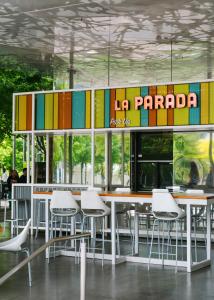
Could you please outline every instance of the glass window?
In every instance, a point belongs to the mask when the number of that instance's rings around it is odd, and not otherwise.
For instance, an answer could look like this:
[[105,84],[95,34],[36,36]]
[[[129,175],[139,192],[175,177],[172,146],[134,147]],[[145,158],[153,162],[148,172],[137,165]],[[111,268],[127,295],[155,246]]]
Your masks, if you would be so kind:
[[105,134],[95,134],[95,145],[94,164],[94,184],[99,185],[105,186]]
[[91,183],[91,136],[89,135],[73,135],[69,137],[71,145],[70,150],[69,150],[72,155],[68,161],[68,170],[67,174],[68,174],[70,170],[72,174],[72,183],[81,184],[86,184],[90,185]]
[[177,185],[183,185],[187,187],[196,187],[202,186],[213,187],[213,170],[214,172],[213,163],[213,156],[214,152],[213,147],[213,133],[209,132],[190,132],[186,133],[175,133],[174,136],[173,154],[174,176],[174,183]]
[[49,141],[50,153],[50,159],[49,163],[50,173],[50,183],[64,183],[64,175],[65,165],[64,160],[66,152],[65,151],[65,140],[64,135],[54,135],[52,138],[51,136]]
[[35,148],[34,152],[35,156],[35,175],[34,182],[37,183],[45,183],[46,181],[46,136],[38,135],[39,136],[35,136]]
[[130,135],[131,134],[122,132],[120,133],[112,133],[111,157],[112,163],[112,167],[111,165],[112,171],[112,185],[116,185],[129,186],[130,184]]

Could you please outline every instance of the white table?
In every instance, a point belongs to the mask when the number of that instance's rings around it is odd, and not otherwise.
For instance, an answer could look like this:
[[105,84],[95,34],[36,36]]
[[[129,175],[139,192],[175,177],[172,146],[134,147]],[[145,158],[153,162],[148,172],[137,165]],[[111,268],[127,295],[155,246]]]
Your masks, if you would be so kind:
[[[178,204],[186,206],[186,211],[187,215],[186,219],[187,237],[186,235],[187,243],[187,261],[178,261],[177,264],[178,266],[186,268],[187,272],[191,272],[211,264],[211,227],[210,208],[211,204],[214,204],[214,194],[203,194],[199,195],[193,194],[178,193],[172,195],[175,197]],[[206,247],[206,259],[202,261],[198,262],[192,262],[191,246],[191,206],[205,206],[207,215],[207,232],[206,236],[207,240]],[[114,265],[121,261],[121,257],[116,256],[116,205],[120,203],[125,203],[129,204],[133,203],[138,204],[151,203],[151,195],[147,194],[121,193],[115,193],[100,193],[101,198],[105,201],[111,203],[111,238],[112,242],[111,253],[112,264]],[[33,193],[32,196],[31,210],[33,206],[33,201],[39,199],[46,199],[45,212],[46,225],[45,229],[46,243],[49,238],[49,201],[51,198],[51,193],[40,192],[38,193]],[[148,257],[127,256],[122,258],[124,259],[122,260],[146,263],[148,262]],[[151,259],[151,263],[156,264],[162,264],[162,260],[158,259]],[[175,265],[175,261],[171,260],[166,260],[163,262],[167,265]],[[136,234],[135,245],[135,249],[137,253],[138,246],[138,237]],[[136,217],[135,224],[136,229],[135,232],[138,232],[138,221]],[[76,193],[74,196],[76,200],[80,200],[80,194]],[[33,216],[33,211],[31,211],[31,212]]]

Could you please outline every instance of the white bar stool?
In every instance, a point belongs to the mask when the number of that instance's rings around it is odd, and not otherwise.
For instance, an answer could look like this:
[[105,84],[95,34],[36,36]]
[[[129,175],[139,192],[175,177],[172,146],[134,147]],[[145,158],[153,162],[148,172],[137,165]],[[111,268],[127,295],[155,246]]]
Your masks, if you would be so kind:
[[[206,232],[204,224],[206,221],[205,215],[206,211],[205,207],[194,207],[193,206],[191,215],[193,222],[194,240],[195,256],[195,260],[197,263],[198,259],[198,254],[197,247],[198,249],[197,236],[197,225],[201,220],[202,222],[202,227],[204,238],[205,246],[206,248]],[[202,195],[204,194],[204,190],[196,189],[187,189],[186,192],[186,194],[193,195]]]
[[[155,219],[153,225],[152,235],[150,249],[148,267],[149,270],[150,266],[150,262],[152,253],[157,254],[162,257],[162,265],[164,265],[164,255],[167,255],[167,259],[169,255],[168,250],[170,245],[172,247],[170,237],[171,223],[175,222],[176,228],[176,241],[175,248],[176,246],[175,254],[169,254],[175,256],[176,262],[176,273],[177,271],[177,267],[178,245],[178,221],[183,219],[186,215],[184,210],[179,207],[175,200],[169,192],[168,189],[153,189],[152,193],[152,212]],[[158,233],[162,228],[162,237],[161,250],[160,247],[160,242],[158,245],[158,252],[152,252],[153,241],[154,237],[154,232],[155,226],[158,226]],[[167,243],[165,243],[165,232],[164,226],[166,222],[167,228]],[[164,248],[165,244],[167,247],[167,253],[164,252]],[[159,233],[158,238],[159,240]],[[170,240],[170,244],[169,243]]]
[[82,231],[84,231],[85,220],[88,218],[89,219],[93,219],[93,225],[94,223],[92,239],[93,243],[93,254],[95,257],[96,237],[96,220],[101,219],[102,221],[102,227],[101,231],[102,237],[102,266],[103,264],[105,249],[104,239],[105,229],[105,217],[110,215],[111,209],[105,204],[97,193],[97,192],[93,190],[88,190],[90,191],[82,191],[81,194],[81,210],[83,214],[82,227]]
[[[16,235],[18,235],[18,200],[14,199],[4,199],[4,232],[5,230],[7,221],[11,223],[12,230],[11,234],[13,235],[14,228],[16,232]],[[7,218],[7,209],[10,203],[11,205],[11,218]]]

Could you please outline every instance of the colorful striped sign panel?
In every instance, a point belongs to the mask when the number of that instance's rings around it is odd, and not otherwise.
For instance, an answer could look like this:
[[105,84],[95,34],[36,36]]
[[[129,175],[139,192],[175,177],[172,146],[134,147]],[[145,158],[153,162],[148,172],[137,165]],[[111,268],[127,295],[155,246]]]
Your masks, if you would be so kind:
[[[105,128],[144,127],[181,126],[214,124],[214,82],[198,82],[194,83],[176,84],[132,87],[116,88],[94,89],[94,128]],[[92,108],[92,90],[85,90],[83,91],[66,91],[42,93],[35,93],[34,108],[35,113],[34,120],[33,129],[38,130],[88,129],[92,126],[91,106]],[[15,131],[21,131],[32,130],[32,113],[33,94],[15,95]]]
[[[214,82],[197,82],[199,83],[161,85],[153,86],[148,86],[120,88],[112,88],[95,90],[95,128],[106,128],[141,127],[179,126],[198,125],[203,125],[214,124]],[[174,108],[170,101],[172,97],[174,97]],[[196,99],[194,105],[192,101],[193,98]],[[186,104],[182,106],[182,102],[183,100]]]
[[[59,92],[41,93],[35,94],[35,130],[49,130],[72,129],[84,129],[91,128],[91,93],[90,89],[85,91],[65,91]],[[15,126],[15,130],[20,131],[31,130],[32,126],[32,94],[27,96],[23,95],[21,96],[16,96],[15,105],[16,109]],[[29,102],[28,98],[31,99],[31,102]]]
[[32,97],[33,96],[30,94],[25,95],[15,96],[15,130],[19,131],[23,131],[32,130]]

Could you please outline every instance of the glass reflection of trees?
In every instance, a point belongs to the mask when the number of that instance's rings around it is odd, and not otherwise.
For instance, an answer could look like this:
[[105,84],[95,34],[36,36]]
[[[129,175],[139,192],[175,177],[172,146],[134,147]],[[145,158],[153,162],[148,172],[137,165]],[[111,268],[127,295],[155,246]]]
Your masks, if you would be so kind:
[[[174,141],[173,148],[174,179],[174,184],[182,185],[191,187],[196,185],[201,186],[208,186],[207,181],[208,183],[207,177],[210,181],[209,186],[214,186],[210,180],[213,176],[214,167],[213,169],[213,156],[214,152],[213,145],[213,136],[212,132],[205,132],[200,132],[174,133],[173,140]],[[192,182],[190,177],[195,176],[198,171],[198,178],[197,182]],[[195,172],[191,166],[194,164]]]

